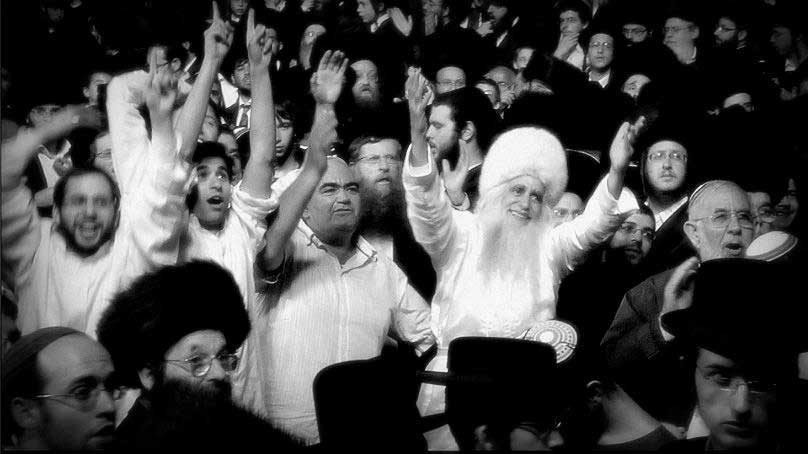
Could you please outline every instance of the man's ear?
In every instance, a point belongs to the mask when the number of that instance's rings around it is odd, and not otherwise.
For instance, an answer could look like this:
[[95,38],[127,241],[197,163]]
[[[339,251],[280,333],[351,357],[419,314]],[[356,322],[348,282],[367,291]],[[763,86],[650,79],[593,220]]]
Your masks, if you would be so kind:
[[700,245],[701,240],[698,231],[697,227],[695,223],[691,221],[687,221],[683,227],[684,232],[694,249],[698,250]]
[[693,38],[694,40],[698,39],[700,32],[699,26],[695,25],[694,24],[693,29],[694,36]]
[[21,428],[26,431],[35,429],[41,425],[42,416],[40,407],[34,400],[16,397],[11,400],[10,407],[11,415],[15,423]]
[[465,142],[469,142],[476,137],[476,128],[473,122],[468,121],[463,128],[460,133],[460,139]]
[[52,214],[53,224],[58,226],[60,223],[61,217],[60,213],[60,209],[58,207],[54,206],[52,209]]
[[740,30],[738,33],[738,39],[739,41],[743,41],[747,38],[748,34],[747,30]]
[[90,95],[90,92],[89,87],[84,87],[86,88],[83,88],[82,92],[84,96],[84,97],[89,99]]
[[154,387],[155,379],[154,374],[151,368],[146,367],[142,369],[138,372],[139,378],[141,383],[146,390],[150,390]]
[[305,208],[304,209],[301,216],[302,221],[303,220],[306,221],[311,218],[308,208],[309,207]]

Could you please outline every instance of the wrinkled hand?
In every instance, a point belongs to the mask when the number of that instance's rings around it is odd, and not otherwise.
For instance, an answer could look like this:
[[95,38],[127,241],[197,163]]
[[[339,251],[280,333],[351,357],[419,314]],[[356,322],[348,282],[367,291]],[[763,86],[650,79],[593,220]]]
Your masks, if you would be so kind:
[[426,131],[426,117],[425,110],[430,101],[430,93],[428,89],[428,80],[421,74],[420,69],[413,68],[409,71],[409,75],[405,84],[405,96],[408,102],[411,124],[411,128],[422,133]]
[[212,3],[212,17],[211,24],[204,33],[204,54],[206,58],[209,58],[218,63],[222,61],[226,55],[233,41],[233,27],[229,24],[222,20],[217,4],[214,0]]
[[246,38],[248,58],[251,66],[261,69],[268,68],[272,57],[271,50],[273,42],[269,35],[269,30],[262,24],[255,25],[255,15],[254,10],[250,8],[248,15],[246,30]]
[[394,25],[404,36],[409,36],[412,30],[413,25],[413,21],[412,16],[405,16],[401,9],[397,7],[388,8],[388,14]]
[[339,51],[333,52],[329,50],[325,52],[320,61],[317,71],[313,74],[310,82],[312,95],[318,104],[334,104],[340,95],[345,78],[345,73],[348,63],[348,61],[343,52]]
[[148,76],[146,88],[144,94],[146,104],[152,117],[161,119],[170,118],[172,113],[175,101],[177,97],[177,80],[169,73],[168,66],[157,70],[155,62],[152,62]]
[[554,55],[555,56],[560,59],[566,59],[573,51],[578,42],[579,33],[570,34],[562,33],[560,36],[558,45]]
[[302,0],[300,7],[303,12],[308,12],[312,10],[314,5],[314,0]]
[[691,306],[693,297],[693,284],[695,275],[699,265],[699,261],[697,257],[692,257],[676,267],[664,288],[663,297],[663,305],[661,314],[665,314],[672,311],[685,309]]
[[639,133],[645,125],[645,117],[641,116],[633,125],[625,121],[620,127],[611,145],[609,155],[612,169],[619,171],[623,171],[627,168],[634,151],[633,146]]
[[486,22],[481,22],[480,24],[475,30],[481,37],[485,37],[493,32],[491,21],[484,21]]
[[457,163],[453,169],[447,159],[443,159],[441,163],[444,186],[450,199],[454,205],[460,205],[463,201],[465,197],[464,186],[468,175],[469,159],[466,149],[461,146]]

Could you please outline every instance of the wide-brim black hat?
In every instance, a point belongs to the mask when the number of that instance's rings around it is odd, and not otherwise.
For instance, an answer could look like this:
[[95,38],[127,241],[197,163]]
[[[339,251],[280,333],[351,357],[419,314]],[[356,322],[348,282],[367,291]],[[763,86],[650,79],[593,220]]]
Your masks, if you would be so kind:
[[804,305],[790,288],[796,278],[793,267],[762,261],[742,258],[713,259],[702,263],[695,276],[692,304],[689,308],[670,312],[662,316],[662,326],[680,341],[693,346],[705,349],[765,373],[775,373],[783,368],[788,357],[796,358],[796,339],[799,329],[795,322],[805,310],[799,306]]

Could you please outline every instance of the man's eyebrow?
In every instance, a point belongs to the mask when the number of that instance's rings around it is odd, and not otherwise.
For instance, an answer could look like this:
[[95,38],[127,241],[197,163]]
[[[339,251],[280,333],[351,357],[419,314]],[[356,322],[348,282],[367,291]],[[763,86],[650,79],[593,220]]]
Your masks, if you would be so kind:
[[92,375],[85,375],[77,378],[71,381],[68,386],[68,389],[72,388],[78,385],[91,385],[96,384],[100,381],[98,378]]

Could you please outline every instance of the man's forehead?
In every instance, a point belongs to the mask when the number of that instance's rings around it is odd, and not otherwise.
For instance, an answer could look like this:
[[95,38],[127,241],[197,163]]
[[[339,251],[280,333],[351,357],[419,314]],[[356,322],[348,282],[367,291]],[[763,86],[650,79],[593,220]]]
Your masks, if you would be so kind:
[[730,184],[723,184],[715,186],[704,188],[698,198],[689,209],[693,212],[690,217],[696,217],[707,216],[718,210],[750,210],[749,198],[746,193],[737,186]]
[[430,121],[448,122],[452,121],[451,116],[452,110],[449,106],[440,104],[433,107],[430,112]]
[[65,195],[68,196],[78,194],[83,194],[103,192],[104,194],[112,196],[112,188],[109,181],[102,174],[95,172],[71,177],[67,182],[65,186]]
[[605,33],[595,33],[590,39],[590,43],[599,41],[603,41],[614,42],[614,38],[609,34]]
[[328,159],[327,169],[321,180],[320,185],[331,184],[336,184],[343,186],[352,183],[358,183],[359,178],[356,174],[344,161],[336,159]]
[[367,143],[361,146],[359,150],[360,155],[378,153],[398,153],[400,149],[397,141],[393,139],[387,138],[378,140],[380,141],[372,143]]
[[376,71],[377,69],[376,64],[369,60],[364,59],[362,60],[358,60],[352,63],[351,67],[354,71],[359,72],[361,71],[364,72]]
[[660,140],[652,145],[648,150],[653,152],[660,151],[675,151],[686,152],[686,149],[679,143],[675,141],[671,140]]
[[46,382],[65,385],[82,376],[94,376],[103,379],[113,371],[113,365],[108,352],[97,342],[82,334],[73,334],[58,339],[43,349],[39,354],[38,361],[44,378]]
[[631,215],[627,218],[625,222],[629,223],[633,223],[641,227],[654,227],[654,219],[648,214],[637,211]]
[[669,26],[689,26],[693,23],[691,22],[686,20],[678,17],[672,16],[674,17],[669,17],[666,21],[666,25]]
[[447,66],[440,69],[437,74],[438,77],[463,77],[465,76],[464,72],[461,68],[454,66]]

